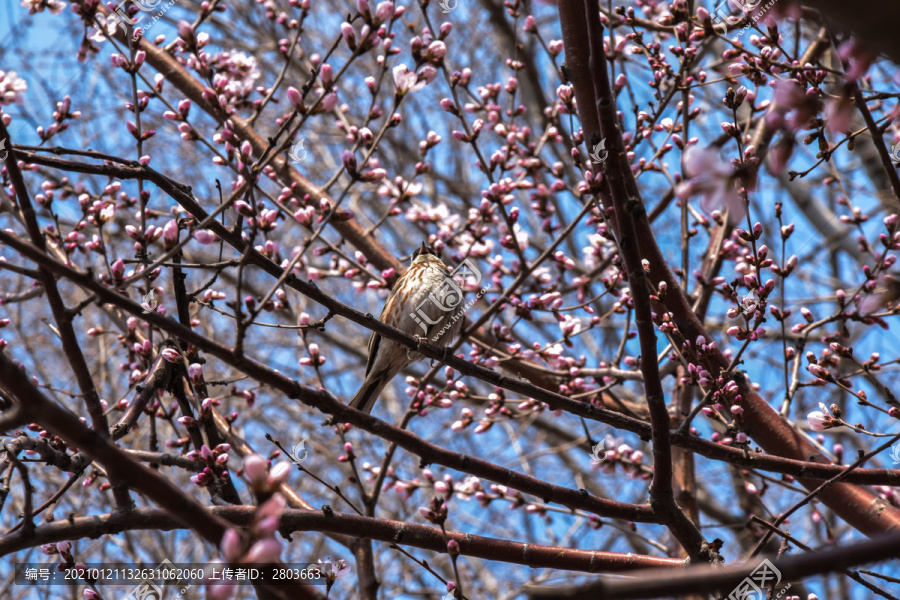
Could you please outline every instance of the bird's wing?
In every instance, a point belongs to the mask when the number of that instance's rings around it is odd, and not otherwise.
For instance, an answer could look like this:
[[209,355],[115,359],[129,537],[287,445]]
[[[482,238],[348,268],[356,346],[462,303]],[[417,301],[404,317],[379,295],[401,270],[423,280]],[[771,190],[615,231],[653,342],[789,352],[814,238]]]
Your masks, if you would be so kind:
[[[378,333],[373,331],[368,344],[368,356],[365,373],[365,377],[369,375],[372,369],[376,359],[378,349],[381,341],[381,337]],[[394,292],[393,290],[387,299],[378,320],[384,322],[389,307],[394,299]],[[396,284],[395,284],[394,290],[398,289]],[[392,327],[397,325],[391,323]]]
[[381,336],[373,331],[368,344],[368,357],[365,372],[365,376],[369,375],[374,364],[378,348],[381,340]]

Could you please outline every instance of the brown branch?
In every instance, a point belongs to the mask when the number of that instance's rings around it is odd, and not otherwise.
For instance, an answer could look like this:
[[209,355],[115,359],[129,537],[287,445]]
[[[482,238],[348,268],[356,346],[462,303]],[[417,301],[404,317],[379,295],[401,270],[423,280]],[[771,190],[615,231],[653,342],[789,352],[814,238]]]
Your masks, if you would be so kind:
[[[144,38],[140,48],[146,52],[146,62],[158,71],[181,92],[201,109],[221,123],[220,116],[203,97],[204,86],[193,77],[173,56]],[[405,267],[398,259],[395,252],[387,251],[356,219],[344,220],[330,219],[329,224],[346,240],[366,256],[367,260],[380,270],[394,268],[399,275],[405,271]],[[321,200],[327,200],[333,207],[337,204],[327,193],[304,177],[283,155],[272,158],[272,165],[279,179],[292,190],[295,198],[302,204],[319,208]],[[229,126],[239,138],[248,140],[253,148],[254,155],[261,156],[267,151],[271,151],[269,140],[260,135],[245,119],[235,113],[228,117]],[[531,362],[514,358],[500,364],[507,372],[519,374],[538,382],[549,389],[555,389],[557,381],[537,371]],[[489,331],[480,330],[472,334],[472,338],[485,347],[494,347],[498,344]],[[116,35],[121,39],[123,34],[117,29]]]
[[125,413],[113,428],[112,437],[117,440],[125,436],[133,427],[150,401],[159,390],[164,390],[168,388],[175,367],[173,363],[164,360],[160,354],[157,358],[157,367],[144,382],[129,405]]
[[[700,553],[705,541],[699,530],[684,514],[674,501],[672,483],[672,461],[669,419],[657,361],[657,339],[651,313],[650,291],[642,261],[634,220],[646,214],[640,199],[632,192],[636,187],[617,122],[615,101],[609,79],[602,37],[604,29],[599,19],[599,9],[596,0],[586,0],[580,5],[574,2],[560,2],[559,11],[568,68],[575,88],[579,115],[585,135],[592,147],[603,139],[608,140],[609,164],[603,171],[603,181],[615,210],[616,236],[625,265],[634,305],[635,318],[641,350],[640,364],[650,416],[654,473],[650,488],[650,504],[693,560],[707,558]],[[601,171],[597,164],[592,165],[598,177]]]
[[[16,455],[23,450],[28,450],[34,452],[48,465],[53,466],[65,472],[74,473],[81,471],[89,465],[91,461],[81,452],[71,455],[52,447],[47,439],[22,435],[7,442],[4,449],[8,451],[10,455]],[[0,473],[4,472],[9,463],[8,458],[0,461]],[[20,409],[23,413],[27,413],[24,409]]]
[[[446,356],[443,349],[420,342],[414,337],[401,332],[326,295],[313,285],[293,278],[285,284],[300,291],[333,312],[434,359],[441,360],[461,373],[546,403],[552,410],[562,410],[636,434],[643,439],[649,439],[651,429],[645,422],[585,403],[575,401],[532,384],[525,380],[506,377],[501,374],[453,356]],[[28,244],[0,230],[0,242],[6,243],[30,259],[46,265],[56,273],[97,294],[103,302],[115,305],[134,315],[264,381],[276,381],[285,386],[282,390],[325,412],[331,411],[313,403],[323,394],[302,387],[281,375],[250,359],[234,357],[229,349],[156,313],[144,314],[142,307],[112,290],[92,277],[54,261]],[[782,473],[811,480],[831,478],[845,470],[841,466],[753,453],[704,440],[694,435],[672,432],[672,441],[677,445],[711,459],[720,460],[739,466]],[[870,485],[900,485],[900,470],[884,469],[861,469],[849,475],[844,481]],[[372,419],[377,425],[361,425],[363,419],[358,422],[347,420],[373,433],[386,423]],[[262,257],[261,264],[275,264]],[[305,393],[311,394],[312,401],[302,397]]]
[[[885,52],[896,64],[900,64],[900,38],[896,34],[896,20],[890,17],[896,15],[897,3],[893,0],[868,0],[865,5],[865,10],[861,10],[859,5],[838,0],[803,0],[803,4],[819,11],[836,28],[843,31],[851,31],[856,34],[857,38],[875,53]],[[873,18],[873,15],[881,15],[887,18]]]
[[[677,572],[667,573],[665,578],[660,578],[657,571],[635,572],[632,580],[620,582],[608,581],[600,582],[591,589],[595,596],[610,600],[634,599],[653,597],[672,597],[682,594],[710,593],[731,590],[757,567],[761,561],[750,561],[749,566],[719,567],[701,566]],[[778,559],[768,559],[781,572],[781,582],[796,581],[819,574],[837,571],[853,566],[895,558],[900,547],[900,533],[895,532],[858,543],[849,545],[830,546],[824,550]]]
[[[599,515],[639,522],[659,522],[649,507],[594,497],[582,490],[568,489],[494,465],[488,461],[449,451],[424,441],[416,435],[348,407],[323,390],[314,390],[301,386],[289,378],[246,356],[236,356],[232,350],[158,313],[145,314],[140,305],[97,281],[88,273],[80,273],[69,267],[58,263],[32,246],[1,230],[0,240],[59,275],[95,293],[102,302],[112,304],[143,319],[176,337],[222,360],[257,380],[326,413],[333,415],[338,422],[346,422],[393,442],[418,455],[427,463],[436,463],[530,493],[548,502],[553,502],[572,508],[580,508]],[[291,276],[288,282],[298,287],[313,300],[376,331],[384,337],[398,341],[430,358],[441,360],[461,373],[478,374],[479,378],[527,396],[538,397],[550,404],[552,409],[574,410],[587,418],[603,420],[614,425],[632,422],[643,425],[640,421],[589,404],[577,402],[520,380],[510,378],[451,355],[442,348],[431,345],[382,323],[370,315],[365,315],[331,298],[310,282],[304,283]]]
[[[846,475],[862,464],[867,460],[890,447],[900,438],[900,436],[895,436],[874,450],[868,453],[860,455],[858,459],[851,464],[847,466],[844,472],[822,483],[810,492],[786,511],[780,514],[773,524],[776,528],[786,521],[790,515],[809,503],[812,499],[819,495],[829,487],[844,479]],[[759,541],[751,555],[757,554],[773,534],[769,530]]]
[[22,531],[24,536],[31,537],[35,529],[33,505],[33,492],[27,467],[15,456],[10,455],[9,460],[13,466],[18,470],[22,480],[23,492],[23,502]]
[[[67,309],[52,274],[45,270],[39,269],[40,281],[47,296],[47,300],[56,323],[66,358],[73,371],[90,417],[94,429],[106,438],[110,436],[108,422],[88,365],[83,353],[73,326],[74,315]],[[20,209],[30,238],[39,249],[46,252],[47,246],[31,202],[25,182],[17,163],[19,154],[11,147],[6,167],[11,181],[15,189],[16,201]],[[126,487],[115,479],[111,479],[113,493],[116,503],[120,510],[132,509],[134,504]],[[0,139],[11,139],[4,124],[0,121]]]
[[[460,544],[461,555],[524,565],[534,568],[548,568],[587,572],[625,572],[640,569],[678,568],[684,565],[683,560],[632,554],[582,550],[525,543],[447,531],[447,536]],[[285,535],[299,531],[313,531],[357,536],[364,533],[369,539],[419,548],[442,553],[446,553],[446,542],[442,530],[423,525],[349,514],[333,513],[326,515],[322,511],[287,509],[282,513],[279,530]],[[166,530],[181,528],[185,525],[164,510],[142,508],[126,513],[115,513],[62,520],[39,526],[30,538],[20,532],[0,538],[0,557],[39,544],[119,533],[124,531],[153,529]],[[234,525],[243,526],[250,523],[256,508],[252,506],[208,507],[209,513]]]
[[[110,438],[90,429],[80,421],[78,416],[44,396],[42,392],[32,384],[28,377],[4,352],[0,352],[0,380],[15,402],[35,421],[103,466],[111,477],[152,499],[178,522],[195,531],[214,546],[218,546],[229,523],[209,511],[159,473],[146,467],[130,457],[113,443]],[[318,594],[298,585],[290,588],[277,590],[281,598],[319,598]],[[11,534],[15,536],[29,534],[27,524],[21,532]],[[34,545],[34,535],[28,535],[30,545]]]
[[848,85],[853,96],[855,104],[862,116],[867,126],[873,142],[876,151],[880,159],[886,175],[891,184],[895,196],[900,202],[900,177],[895,166],[892,161],[892,157],[887,148],[881,130],[877,124],[868,108],[857,83],[854,82]]
[[[813,549],[788,533],[783,531],[765,520],[755,515],[751,515],[751,522],[761,525],[769,531],[782,537],[799,548],[811,553]],[[876,586],[863,579],[857,572],[846,569],[839,569],[841,573],[869,589],[875,593],[891,600],[899,600],[894,596],[888,594]]]
[[[692,341],[702,338],[708,343],[712,340],[680,288],[680,281],[673,276],[659,247],[642,204],[638,202],[632,214],[639,255],[649,262],[649,281],[666,283],[668,290],[664,304],[655,312],[670,314],[683,339]],[[821,458],[821,454],[808,442],[757,393],[743,376],[734,376],[744,401],[744,430],[770,454],[790,459],[805,460],[810,457]],[[597,97],[589,63],[586,33],[584,29],[585,11],[578,3],[560,3],[560,11],[567,61],[579,108],[579,116],[587,139],[601,131],[599,116],[589,108],[598,107],[603,100]],[[870,536],[900,528],[900,510],[863,488],[841,482],[820,493],[820,500],[853,527]],[[716,348],[706,355],[703,366],[713,374],[727,369],[730,361]],[[636,194],[637,188],[629,168],[618,169],[626,179],[626,189]],[[809,489],[816,487],[818,483],[805,478],[799,481]],[[609,151],[613,161],[625,159]],[[608,206],[611,200],[601,192],[601,197]],[[611,187],[604,181],[605,190]],[[618,239],[623,237],[619,230]]]
[[0,377],[4,386],[32,420],[39,423],[52,433],[61,438],[104,467],[111,476],[116,476],[136,490],[153,499],[185,525],[193,528],[203,537],[214,544],[218,544],[227,526],[223,520],[212,516],[199,504],[184,493],[166,478],[129,457],[109,440],[81,423],[78,416],[47,398],[28,380],[27,375],[20,370],[5,353],[0,353]]

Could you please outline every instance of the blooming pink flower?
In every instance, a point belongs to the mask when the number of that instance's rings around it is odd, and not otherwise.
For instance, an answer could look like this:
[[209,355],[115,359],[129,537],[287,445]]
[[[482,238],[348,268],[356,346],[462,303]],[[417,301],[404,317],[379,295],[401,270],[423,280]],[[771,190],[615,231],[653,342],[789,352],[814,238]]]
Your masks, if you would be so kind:
[[795,80],[783,80],[774,84],[774,90],[771,108],[765,117],[767,125],[774,129],[785,128],[789,131],[794,132],[801,128],[811,128],[815,126],[814,118],[821,108],[821,102],[815,89],[811,88],[809,92],[799,83]]
[[811,412],[807,415],[807,419],[810,429],[814,431],[823,431],[837,425],[834,422],[834,418],[826,406],[820,402],[819,405],[820,410]]
[[691,145],[684,154],[684,166],[685,174],[689,179],[676,187],[676,194],[684,201],[694,194],[702,194],[701,207],[708,213],[723,207],[729,208],[729,221],[734,225],[746,216],[746,206],[736,189],[737,182],[735,169],[721,160],[716,151]]
[[24,94],[27,90],[27,82],[19,77],[15,71],[4,71],[0,70],[0,106],[16,103],[21,104],[24,99]]
[[21,6],[29,9],[29,14],[35,14],[44,11],[45,7],[51,14],[57,15],[60,14],[67,5],[67,3],[61,0],[21,0]]
[[425,80],[419,81],[419,77],[414,71],[410,71],[405,64],[401,64],[394,67],[393,72],[392,71],[397,95],[402,96],[410,92],[414,92],[424,88],[426,84]]
[[831,133],[836,134],[842,134],[850,132],[854,112],[854,108],[852,100],[844,95],[826,102],[825,113],[828,128]]
[[171,363],[176,364],[181,363],[181,354],[175,350],[171,348],[167,348],[161,351],[161,355],[165,360]]
[[839,57],[850,65],[845,74],[848,80],[857,80],[865,75],[877,56],[870,52],[855,38],[851,38],[842,44],[838,49]]
[[879,279],[879,284],[872,293],[864,297],[859,301],[858,306],[859,312],[864,315],[873,313],[885,306],[886,304],[896,302],[900,296],[900,280],[888,274],[884,274]]
[[[93,42],[100,43],[104,42],[108,39],[114,37],[116,30],[123,21],[123,18],[117,13],[111,13],[107,15],[97,12],[94,18],[101,25],[98,27],[92,27],[87,37]],[[73,8],[80,5],[75,4]]]

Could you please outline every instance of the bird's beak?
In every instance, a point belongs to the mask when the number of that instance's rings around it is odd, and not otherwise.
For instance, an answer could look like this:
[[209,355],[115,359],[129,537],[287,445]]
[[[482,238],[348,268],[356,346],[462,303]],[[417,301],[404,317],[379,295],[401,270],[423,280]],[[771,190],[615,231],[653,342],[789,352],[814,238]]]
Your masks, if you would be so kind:
[[423,254],[427,254],[428,252],[428,250],[425,242],[423,240],[422,242],[421,249],[421,253]]

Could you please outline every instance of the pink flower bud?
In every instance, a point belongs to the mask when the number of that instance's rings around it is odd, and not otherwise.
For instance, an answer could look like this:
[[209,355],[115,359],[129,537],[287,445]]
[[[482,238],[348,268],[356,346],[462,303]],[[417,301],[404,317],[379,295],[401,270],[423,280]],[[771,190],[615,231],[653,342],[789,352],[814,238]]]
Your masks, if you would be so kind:
[[161,351],[162,358],[171,363],[176,364],[180,363],[182,361],[181,354],[177,351],[171,348],[167,348]]
[[200,244],[207,245],[215,242],[217,236],[211,231],[207,229],[203,229],[197,230],[193,233],[193,236]]
[[537,31],[536,22],[535,18],[531,15],[528,15],[525,20],[523,27],[523,31],[527,33],[534,33]]
[[248,552],[245,558],[246,562],[255,563],[273,563],[278,562],[282,548],[281,542],[274,538],[266,538],[255,543]]
[[197,39],[193,28],[189,22],[185,20],[180,20],[177,25],[177,28],[179,36],[191,49],[197,46]]
[[125,268],[124,263],[122,259],[118,259],[111,264],[111,269],[114,280],[120,281],[124,278],[124,274]]
[[173,219],[167,222],[163,228],[163,237],[164,245],[167,250],[175,246],[177,242],[178,234],[178,228],[177,221]]
[[326,87],[330,86],[333,81],[333,71],[332,67],[328,63],[323,63],[320,68],[319,75],[323,85]]
[[344,166],[347,170],[349,174],[353,175],[357,173],[357,163],[356,158],[354,154],[351,150],[344,150],[342,153],[342,162]]
[[232,562],[236,561],[240,556],[242,547],[242,543],[240,535],[236,529],[232,528],[228,528],[224,534],[220,543],[220,550],[227,561]]
[[40,547],[41,552],[46,555],[55,555],[59,553],[55,544],[45,544]]
[[433,62],[439,62],[446,55],[446,44],[442,41],[434,41],[427,47],[423,53],[423,57],[427,60]]
[[367,22],[371,20],[372,16],[368,0],[357,0],[357,10],[362,18]]
[[344,39],[351,51],[356,49],[356,37],[355,32],[351,24],[347,22],[343,22],[340,27],[341,33]]
[[302,96],[300,92],[296,88],[292,87],[288,87],[287,94],[289,102],[297,109],[301,108],[303,103]]
[[278,487],[286,480],[290,472],[291,466],[289,462],[279,462],[273,466],[267,478],[267,482],[270,487]]
[[383,1],[376,6],[375,15],[375,23],[380,24],[386,22],[395,16],[393,2],[389,1]]
[[255,486],[260,486],[266,482],[267,474],[267,462],[264,458],[257,454],[249,454],[243,458],[243,470],[245,475],[250,483]]

